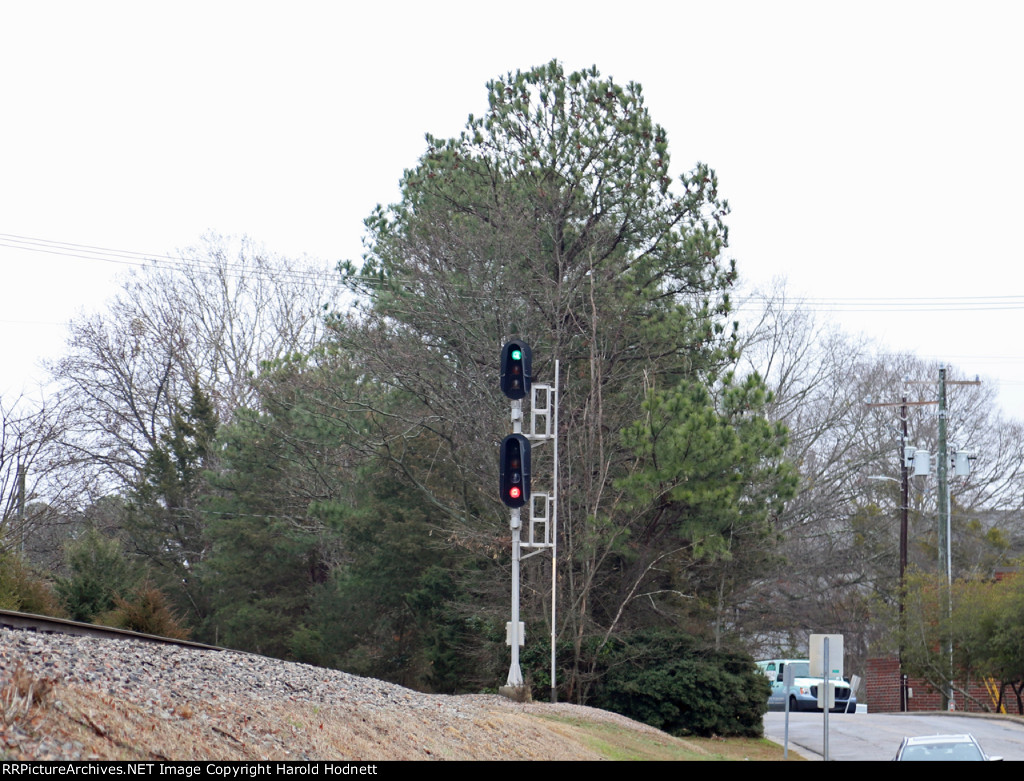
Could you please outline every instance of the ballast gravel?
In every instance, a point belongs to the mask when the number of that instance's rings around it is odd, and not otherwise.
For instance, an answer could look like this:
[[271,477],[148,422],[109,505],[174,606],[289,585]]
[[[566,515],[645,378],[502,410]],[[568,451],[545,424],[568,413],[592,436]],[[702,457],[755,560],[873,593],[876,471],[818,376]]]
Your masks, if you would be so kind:
[[[544,722],[527,716],[535,713],[611,721],[642,730],[651,729],[606,711],[567,704],[519,704],[495,695],[444,696],[419,693],[399,686],[338,671],[236,652],[207,650],[137,641],[0,629],[0,692],[7,691],[19,668],[41,686],[52,686],[51,703],[31,713],[13,713],[16,704],[7,703],[0,726],[0,759],[279,759],[593,759],[598,757],[576,744],[566,745]],[[75,730],[59,727],[70,720]]]

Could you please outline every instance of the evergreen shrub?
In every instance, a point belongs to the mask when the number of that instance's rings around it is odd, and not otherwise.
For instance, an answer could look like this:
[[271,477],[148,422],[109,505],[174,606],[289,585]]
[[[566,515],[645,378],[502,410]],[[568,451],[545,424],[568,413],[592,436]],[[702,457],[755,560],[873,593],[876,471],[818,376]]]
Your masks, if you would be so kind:
[[625,715],[675,735],[760,737],[762,733],[770,686],[766,678],[758,672],[750,656],[736,651],[708,649],[690,634],[670,630],[644,630],[615,641],[605,650],[602,676],[590,704]]

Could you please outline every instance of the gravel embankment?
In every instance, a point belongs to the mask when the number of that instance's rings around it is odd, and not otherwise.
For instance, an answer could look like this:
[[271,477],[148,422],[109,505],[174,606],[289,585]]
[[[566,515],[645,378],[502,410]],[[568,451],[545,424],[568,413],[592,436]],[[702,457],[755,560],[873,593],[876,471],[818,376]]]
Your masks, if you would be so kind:
[[[295,760],[308,759],[593,759],[597,756],[571,739],[571,726],[536,718],[536,714],[581,715],[593,720],[610,720],[639,729],[651,729],[603,711],[565,704],[519,705],[491,694],[456,697],[421,694],[395,685],[327,669],[232,652],[215,652],[138,642],[0,630],[0,692],[6,692],[0,720],[0,757],[7,759],[176,759]],[[53,683],[44,700],[31,708],[11,698],[15,680],[33,681],[36,689]]]

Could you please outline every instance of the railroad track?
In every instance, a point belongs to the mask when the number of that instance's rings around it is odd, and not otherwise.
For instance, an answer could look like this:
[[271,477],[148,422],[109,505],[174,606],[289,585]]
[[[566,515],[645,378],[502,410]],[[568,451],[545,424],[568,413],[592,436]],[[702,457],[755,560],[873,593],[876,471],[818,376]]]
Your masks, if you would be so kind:
[[0,609],[0,628],[47,633],[53,633],[102,638],[128,639],[208,650],[224,651],[229,649],[208,645],[192,641],[171,638],[57,618]]

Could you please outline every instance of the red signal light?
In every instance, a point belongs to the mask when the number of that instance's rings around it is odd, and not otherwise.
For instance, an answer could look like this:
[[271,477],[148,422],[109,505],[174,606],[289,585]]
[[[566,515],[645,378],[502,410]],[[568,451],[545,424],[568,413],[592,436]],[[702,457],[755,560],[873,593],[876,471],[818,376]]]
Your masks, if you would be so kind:
[[530,494],[530,444],[526,437],[518,433],[509,435],[501,443],[499,459],[499,496],[506,505],[513,508],[520,508],[528,501]]

